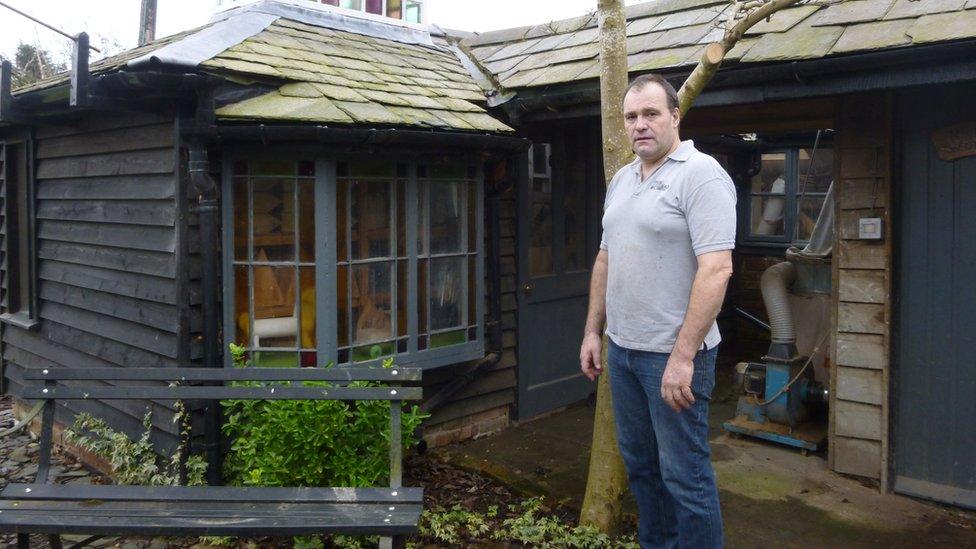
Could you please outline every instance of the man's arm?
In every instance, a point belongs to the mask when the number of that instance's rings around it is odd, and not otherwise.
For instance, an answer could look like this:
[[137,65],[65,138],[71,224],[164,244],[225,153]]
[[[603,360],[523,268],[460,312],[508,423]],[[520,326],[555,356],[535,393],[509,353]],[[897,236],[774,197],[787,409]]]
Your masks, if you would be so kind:
[[603,328],[606,318],[606,294],[608,261],[607,256],[607,251],[601,249],[597,256],[592,269],[588,313],[580,353],[580,363],[582,372],[592,381],[602,373],[601,354]]
[[685,317],[663,375],[661,393],[667,404],[677,411],[691,407],[695,400],[690,389],[694,367],[693,360],[721,308],[729,279],[732,273],[732,259],[731,250],[722,250],[703,254],[697,257],[698,268],[693,282],[689,304]]

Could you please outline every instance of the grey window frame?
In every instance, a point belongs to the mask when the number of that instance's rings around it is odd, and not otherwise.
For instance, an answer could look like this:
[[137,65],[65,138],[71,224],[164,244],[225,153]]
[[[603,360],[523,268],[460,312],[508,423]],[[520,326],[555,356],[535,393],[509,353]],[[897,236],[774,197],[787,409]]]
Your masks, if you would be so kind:
[[[3,193],[4,235],[3,244],[6,278],[2,312],[0,322],[26,329],[36,329],[39,324],[36,267],[36,221],[34,147],[33,132],[29,131],[3,139]],[[20,156],[12,166],[10,161],[11,145],[16,145]],[[11,173],[18,165],[23,165],[23,182],[18,176],[11,177]],[[15,236],[11,234],[11,227],[18,227]],[[19,184],[15,187],[10,186],[13,178]]]
[[[315,164],[314,188],[315,204],[316,357],[316,365],[337,364],[338,352],[337,336],[338,322],[336,219],[337,165],[342,162],[377,158],[369,155],[331,155],[291,153],[275,155],[264,152],[245,156],[238,152],[225,155],[222,168],[223,284],[224,349],[234,342],[236,331],[234,300],[235,276],[234,265],[233,166],[236,161],[254,161],[267,160],[290,161],[312,160]],[[476,326],[476,340],[438,348],[417,350],[418,334],[417,310],[418,304],[418,265],[417,234],[418,230],[417,193],[419,186],[416,167],[421,164],[435,162],[442,157],[388,154],[382,156],[383,161],[406,164],[408,169],[405,199],[406,255],[408,266],[407,322],[408,346],[406,353],[395,352],[393,356],[398,365],[425,368],[434,368],[484,357],[485,348],[484,183],[483,165],[472,155],[453,156],[475,166],[476,228],[478,232],[476,255],[475,296],[476,310],[473,317],[468,309],[468,292],[472,291],[468,283],[468,261],[463,261],[462,280],[466,298],[462,303],[462,314],[468,321],[460,330]],[[345,364],[341,366],[373,367],[380,366],[387,356],[372,360]],[[462,238],[467,242],[467,223],[462,223]],[[224,352],[226,367],[232,366],[230,353]],[[393,262],[397,262],[395,244],[391,248]],[[392,299],[396,299],[395,278]]]
[[[738,243],[745,246],[753,245],[766,246],[786,246],[805,244],[810,241],[798,239],[798,208],[803,197],[825,197],[826,193],[805,191],[801,193],[799,189],[799,180],[804,175],[799,173],[799,158],[800,150],[809,147],[803,146],[789,146],[761,150],[761,154],[772,154],[781,153],[785,154],[785,188],[783,194],[763,192],[753,193],[750,181],[743,194],[743,215],[739,216],[738,234],[741,235]],[[757,236],[752,234],[752,217],[753,197],[775,197],[781,196],[785,199],[784,224],[784,234],[777,236]]]

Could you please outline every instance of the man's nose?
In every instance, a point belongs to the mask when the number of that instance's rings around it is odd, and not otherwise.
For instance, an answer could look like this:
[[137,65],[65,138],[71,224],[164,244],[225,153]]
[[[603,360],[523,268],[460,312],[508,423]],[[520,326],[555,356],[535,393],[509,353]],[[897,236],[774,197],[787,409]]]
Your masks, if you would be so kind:
[[636,130],[642,130],[647,128],[647,121],[645,117],[641,116],[637,116],[634,126]]

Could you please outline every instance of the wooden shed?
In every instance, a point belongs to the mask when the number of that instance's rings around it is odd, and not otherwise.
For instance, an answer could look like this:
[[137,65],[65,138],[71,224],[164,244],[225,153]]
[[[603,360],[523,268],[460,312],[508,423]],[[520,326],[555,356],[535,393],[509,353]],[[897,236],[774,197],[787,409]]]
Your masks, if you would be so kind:
[[[425,367],[431,417],[424,436],[436,444],[507,425],[515,382],[511,312],[503,319],[505,276],[512,285],[512,251],[501,250],[502,237],[512,235],[514,167],[523,164],[528,143],[486,112],[486,96],[454,41],[435,28],[299,3],[262,2],[218,14],[209,24],[79,68],[73,83],[65,74],[14,92],[4,89],[0,142],[3,148],[3,377],[8,393],[19,394],[22,368],[165,367],[194,363],[203,366],[230,366],[229,343],[246,346],[253,364],[267,366],[373,365],[392,355],[399,364]],[[145,410],[138,403],[88,402],[78,408],[97,413],[125,432],[138,433]],[[159,403],[153,420],[164,448],[174,443],[170,409]]]
[[[976,234],[967,214],[974,200],[976,114],[970,98],[976,96],[976,3],[959,0],[863,0],[790,8],[755,26],[734,49],[682,125],[682,134],[727,165],[739,188],[739,222],[733,281],[720,322],[725,342],[719,352],[726,363],[759,359],[768,345],[768,335],[732,312],[736,307],[764,317],[758,278],[767,266],[783,260],[787,247],[807,242],[831,181],[835,184],[836,241],[832,258],[832,292],[801,309],[798,345],[807,353],[824,333],[830,349],[816,364],[817,377],[830,385],[829,465],[838,472],[876,479],[887,489],[970,507],[976,506],[976,462],[967,446],[976,438],[976,362],[966,353],[976,337],[972,267],[976,258]],[[598,30],[595,14],[573,19],[480,34],[462,42],[480,64],[497,78],[495,97],[507,99],[493,110],[532,141],[535,161],[549,156],[551,169],[533,169],[533,183],[521,191],[519,210],[519,414],[572,401],[588,389],[577,371],[577,340],[585,319],[588,266],[597,247],[604,180],[600,171]],[[678,87],[700,58],[706,45],[721,35],[730,5],[720,0],[660,0],[626,7],[630,73],[661,72]],[[880,219],[883,230],[873,235],[858,230],[861,219]],[[560,317],[558,331],[545,321]],[[527,369],[545,358],[547,367]]]

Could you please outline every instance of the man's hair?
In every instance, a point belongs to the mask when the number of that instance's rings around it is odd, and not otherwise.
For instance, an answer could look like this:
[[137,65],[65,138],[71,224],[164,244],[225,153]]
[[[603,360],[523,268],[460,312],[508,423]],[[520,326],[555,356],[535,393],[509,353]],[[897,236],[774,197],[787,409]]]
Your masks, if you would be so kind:
[[677,93],[675,89],[670,82],[661,75],[660,74],[645,74],[637,77],[631,81],[624,95],[632,91],[639,91],[649,84],[657,84],[664,90],[667,98],[668,106],[669,110],[673,110],[679,108],[679,101]]

